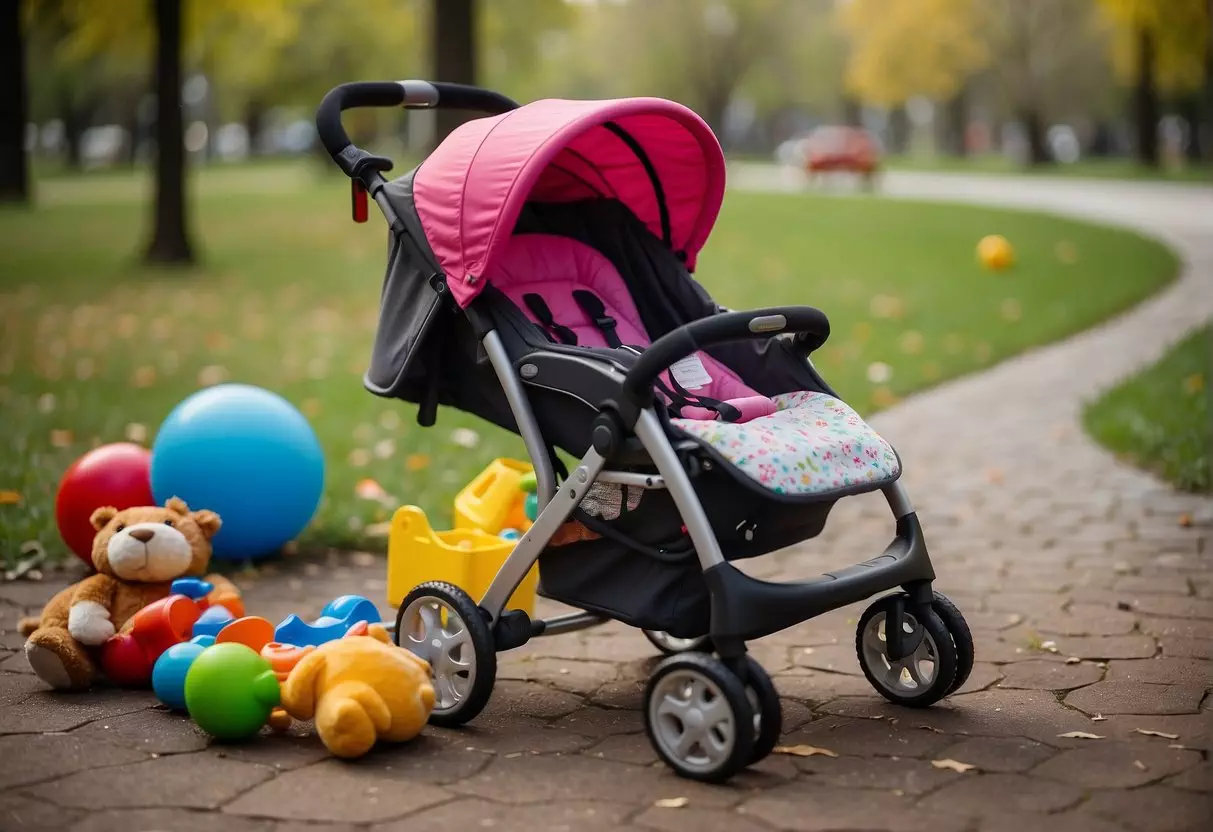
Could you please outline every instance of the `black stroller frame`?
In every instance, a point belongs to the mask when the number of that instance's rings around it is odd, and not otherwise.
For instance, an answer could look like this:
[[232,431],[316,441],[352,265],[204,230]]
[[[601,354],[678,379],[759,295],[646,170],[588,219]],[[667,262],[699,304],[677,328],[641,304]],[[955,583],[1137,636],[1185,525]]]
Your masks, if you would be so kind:
[[[697,638],[675,638],[660,632],[645,632],[667,656],[654,671],[645,692],[645,725],[656,751],[679,775],[717,782],[770,753],[780,735],[779,699],[766,672],[747,654],[745,643],[886,591],[901,589],[876,601],[860,618],[856,641],[861,668],[876,690],[894,703],[926,707],[962,686],[973,664],[973,649],[968,627],[953,604],[933,590],[934,573],[918,518],[903,485],[897,480],[882,487],[895,522],[895,535],[885,550],[866,561],[803,581],[779,583],[752,578],[728,562],[691,478],[713,461],[696,458],[686,443],[669,437],[654,403],[654,383],[666,368],[696,351],[725,342],[782,336],[818,346],[829,333],[824,314],[809,307],[783,307],[746,311],[720,311],[660,336],[630,364],[558,349],[533,351],[521,361],[511,358],[500,333],[485,323],[481,344],[501,386],[536,473],[540,511],[481,599],[448,584],[426,583],[412,591],[400,606],[395,638],[431,662],[440,698],[431,722],[454,726],[472,719],[487,703],[496,673],[496,652],[519,647],[534,637],[571,632],[608,621],[602,612],[584,611],[536,621],[506,603],[595,482],[667,491],[685,526],[710,596],[710,630]],[[390,161],[353,146],[341,125],[341,111],[356,107],[453,108],[499,114],[519,106],[500,94],[469,86],[423,81],[345,83],[326,95],[316,115],[320,139],[338,166],[353,180],[356,220],[359,200],[373,197],[396,235],[406,231],[384,191]],[[561,378],[564,388],[600,410],[593,424],[591,446],[562,480],[535,415],[527,385],[537,379]],[[610,467],[629,448],[628,468],[639,454],[648,472]]]

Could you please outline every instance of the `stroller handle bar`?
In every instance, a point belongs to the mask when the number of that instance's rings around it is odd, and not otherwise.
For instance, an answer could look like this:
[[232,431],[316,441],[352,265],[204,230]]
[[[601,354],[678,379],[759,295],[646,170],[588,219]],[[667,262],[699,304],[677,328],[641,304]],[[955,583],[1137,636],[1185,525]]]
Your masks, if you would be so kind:
[[474,111],[495,115],[515,109],[519,106],[515,101],[499,93],[468,85],[420,80],[345,83],[334,88],[322,99],[316,114],[316,126],[321,143],[337,165],[351,178],[360,178],[368,168],[375,171],[390,169],[390,163],[354,146],[341,122],[341,114],[344,110],[366,107],[389,107],[402,106],[407,109],[444,108]]
[[781,333],[795,333],[799,342],[810,352],[821,346],[829,336],[830,328],[827,316],[816,308],[804,306],[789,306],[720,313],[696,320],[662,336],[643,352],[627,373],[623,383],[623,391],[636,407],[649,407],[654,399],[653,386],[659,375],[673,364],[699,350],[722,343],[750,339],[765,339]]

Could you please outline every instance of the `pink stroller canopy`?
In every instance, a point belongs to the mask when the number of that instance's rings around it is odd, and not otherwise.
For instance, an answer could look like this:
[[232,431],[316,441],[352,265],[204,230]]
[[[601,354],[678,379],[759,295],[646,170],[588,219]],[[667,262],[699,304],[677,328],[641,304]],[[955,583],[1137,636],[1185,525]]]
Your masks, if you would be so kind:
[[427,239],[445,273],[452,296],[464,307],[479,293],[527,201],[568,201],[597,197],[621,200],[657,237],[666,239],[673,249],[684,253],[689,268],[709,235],[723,199],[726,165],[718,142],[708,126],[693,111],[674,102],[652,97],[600,101],[540,100],[498,116],[473,120],[458,127],[421,165],[414,178],[415,206]]

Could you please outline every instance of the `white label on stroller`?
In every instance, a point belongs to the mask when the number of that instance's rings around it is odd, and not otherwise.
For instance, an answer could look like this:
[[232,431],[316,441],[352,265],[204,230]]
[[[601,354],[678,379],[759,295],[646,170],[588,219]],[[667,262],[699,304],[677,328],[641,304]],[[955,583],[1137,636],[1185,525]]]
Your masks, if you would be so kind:
[[671,375],[676,382],[687,390],[695,390],[711,383],[712,379],[704,367],[698,355],[692,354],[671,365],[670,370]]

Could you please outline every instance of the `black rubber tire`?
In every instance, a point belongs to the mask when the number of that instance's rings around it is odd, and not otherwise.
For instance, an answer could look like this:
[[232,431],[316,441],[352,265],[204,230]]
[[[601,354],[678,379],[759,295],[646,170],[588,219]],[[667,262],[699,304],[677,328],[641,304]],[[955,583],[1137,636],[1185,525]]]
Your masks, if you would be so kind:
[[975,651],[973,638],[969,627],[962,614],[953,602],[941,593],[935,591],[932,607],[952,636],[957,652],[956,677],[948,694],[953,693],[965,684],[973,668]]
[[[703,782],[716,783],[723,782],[748,765],[754,744],[754,713],[741,680],[715,656],[696,652],[668,656],[659,663],[647,682],[644,693],[643,710],[646,733],[655,752],[678,776]],[[675,671],[688,671],[709,680],[719,689],[732,714],[735,735],[733,746],[727,758],[711,769],[689,768],[680,760],[667,753],[662,743],[657,739],[652,717],[654,693],[662,679]]]
[[666,644],[664,644],[656,634],[659,631],[642,630],[647,640],[664,655],[677,655],[689,652],[699,652],[710,653],[714,652],[714,645],[710,637],[705,635],[695,640],[698,642],[696,646],[678,650],[672,649]]
[[413,602],[424,597],[434,598],[443,602],[459,616],[467,629],[471,642],[475,672],[470,688],[459,705],[443,712],[432,711],[428,723],[441,727],[455,727],[465,724],[477,716],[488,703],[494,686],[497,666],[495,643],[487,616],[466,591],[446,582],[432,581],[417,585],[404,599],[397,612],[395,639],[397,645],[407,649],[401,642],[403,614]]
[[946,696],[952,690],[956,675],[958,652],[952,634],[932,608],[911,613],[908,596],[901,594],[907,605],[907,612],[914,615],[936,646],[936,665],[934,679],[925,689],[912,694],[904,695],[888,689],[878,681],[867,664],[863,647],[863,634],[870,620],[877,615],[886,614],[891,603],[897,595],[882,597],[868,607],[860,618],[856,629],[856,651],[861,669],[873,688],[890,702],[907,707],[922,708],[930,706]]
[[757,702],[758,712],[757,717],[758,725],[748,764],[757,763],[768,756],[777,745],[782,733],[782,706],[778,694],[768,673],[752,656],[746,655],[747,679],[745,689],[752,692]]

